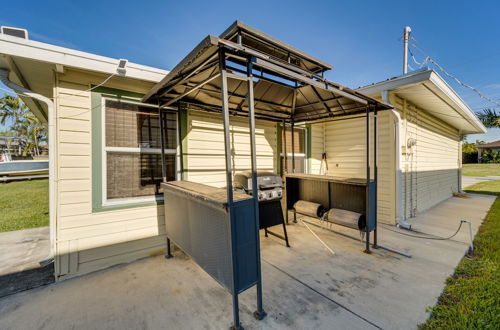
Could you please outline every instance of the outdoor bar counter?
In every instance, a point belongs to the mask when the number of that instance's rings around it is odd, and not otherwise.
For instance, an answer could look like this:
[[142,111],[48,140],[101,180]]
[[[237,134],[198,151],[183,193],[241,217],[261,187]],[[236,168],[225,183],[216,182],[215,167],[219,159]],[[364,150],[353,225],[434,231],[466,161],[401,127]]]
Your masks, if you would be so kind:
[[369,196],[375,196],[376,186],[376,182],[372,180],[369,182],[363,178],[349,178],[325,175],[306,174],[298,173],[289,173],[285,175],[286,185],[285,193],[287,209],[292,210],[296,201],[303,200],[321,204],[326,209],[337,208],[355,212],[365,215],[367,222],[367,232],[371,231],[376,228],[376,199]]
[[256,252],[259,248],[257,237],[258,226],[254,215],[255,209],[253,197],[236,191],[233,195],[233,202],[231,206],[227,201],[227,192],[225,188],[218,188],[198,183],[187,181],[172,181],[160,184],[164,191],[165,221],[167,238],[172,241],[227,290],[233,294],[238,294],[256,284],[258,280],[258,256]]

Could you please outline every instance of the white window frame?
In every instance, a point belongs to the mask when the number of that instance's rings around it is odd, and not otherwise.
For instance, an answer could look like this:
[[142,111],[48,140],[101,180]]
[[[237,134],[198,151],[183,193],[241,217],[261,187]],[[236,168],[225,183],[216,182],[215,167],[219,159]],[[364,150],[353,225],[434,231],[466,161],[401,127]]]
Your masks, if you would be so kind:
[[[102,130],[101,134],[102,138],[102,162],[101,166],[102,172],[102,206],[108,206],[125,205],[139,203],[158,201],[163,201],[163,196],[156,195],[136,197],[131,197],[108,199],[107,196],[107,154],[112,152],[129,153],[161,154],[161,148],[149,148],[137,147],[133,148],[125,147],[106,147],[106,101],[115,101],[143,106],[155,109],[158,109],[157,106],[134,101],[110,97],[103,97],[101,104],[101,116]],[[177,172],[179,155],[179,138],[177,133],[176,136],[176,149],[164,149],[165,155],[175,155],[174,159],[176,172]],[[176,130],[178,130],[179,126],[177,123]]]

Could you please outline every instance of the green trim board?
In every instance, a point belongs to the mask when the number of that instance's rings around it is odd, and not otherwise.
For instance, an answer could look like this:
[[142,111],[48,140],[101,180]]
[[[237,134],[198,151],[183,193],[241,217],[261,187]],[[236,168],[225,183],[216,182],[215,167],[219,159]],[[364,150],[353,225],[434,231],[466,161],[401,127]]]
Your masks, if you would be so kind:
[[91,136],[92,148],[91,152],[92,156],[92,212],[100,212],[131,208],[147,206],[159,205],[163,204],[163,200],[158,199],[154,201],[140,202],[132,202],[121,205],[114,205],[104,206],[102,199],[102,151],[103,147],[102,130],[102,101],[103,97],[109,97],[117,99],[139,102],[143,95],[138,93],[104,87],[98,87],[91,91]]
[[187,154],[188,146],[188,125],[189,115],[187,110],[185,106],[181,103],[178,109],[179,131],[179,137],[182,167],[181,180],[188,180],[188,152]]
[[306,137],[306,150],[307,168],[307,172],[311,174],[312,161],[312,157],[311,159],[312,153],[312,129],[311,124],[307,124],[305,128],[306,132],[305,131]]
[[281,158],[282,146],[282,128],[280,123],[276,123],[276,160],[277,166],[276,166],[278,175],[279,174],[281,175],[285,174],[281,172],[281,166],[282,162]]

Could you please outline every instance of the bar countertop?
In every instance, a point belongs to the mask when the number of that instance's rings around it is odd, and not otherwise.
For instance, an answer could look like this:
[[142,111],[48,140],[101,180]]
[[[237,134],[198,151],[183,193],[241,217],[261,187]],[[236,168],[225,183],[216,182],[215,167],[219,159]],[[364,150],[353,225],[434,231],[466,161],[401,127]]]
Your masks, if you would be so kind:
[[[326,181],[328,182],[341,183],[353,185],[366,186],[367,184],[366,179],[360,178],[349,178],[336,176],[324,175],[315,174],[293,173],[288,173],[284,176],[287,178],[291,178],[311,180]],[[370,182],[374,182],[373,180]]]
[[[190,195],[194,198],[211,203],[218,205],[221,207],[227,207],[227,192],[225,188],[219,188],[199,183],[188,181],[170,181],[168,182],[162,182],[161,185],[165,191],[165,189],[173,190]],[[239,192],[233,190],[233,202],[237,202],[249,199],[252,199],[252,196]]]

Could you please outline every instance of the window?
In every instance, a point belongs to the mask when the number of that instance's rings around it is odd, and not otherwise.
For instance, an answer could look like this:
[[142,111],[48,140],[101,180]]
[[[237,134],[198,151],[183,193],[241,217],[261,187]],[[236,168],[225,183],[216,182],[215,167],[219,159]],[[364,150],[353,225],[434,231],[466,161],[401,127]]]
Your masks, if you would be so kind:
[[[126,101],[111,99],[104,99],[103,124],[103,138],[104,142],[103,155],[103,204],[119,204],[140,201],[154,200],[156,196],[161,194],[160,185],[162,178],[160,123],[157,107]],[[167,180],[175,180],[175,164],[177,140],[177,125],[175,113],[165,113],[164,123],[165,131],[165,157],[167,173]]]
[[[294,127],[293,133],[294,141],[295,173],[306,173],[306,128]],[[285,169],[284,164],[285,140],[285,131],[286,133],[286,142],[287,164],[287,168],[289,173],[293,173],[292,144],[292,132],[291,128],[287,127],[286,130],[282,130],[282,149],[281,153],[282,161],[282,168]]]

